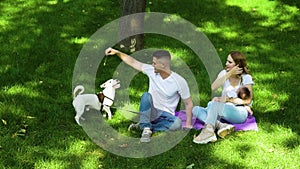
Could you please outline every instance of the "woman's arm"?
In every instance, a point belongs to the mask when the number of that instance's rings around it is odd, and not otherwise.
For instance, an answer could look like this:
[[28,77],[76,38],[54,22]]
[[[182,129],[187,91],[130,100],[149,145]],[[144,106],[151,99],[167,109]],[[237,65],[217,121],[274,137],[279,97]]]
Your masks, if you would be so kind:
[[214,91],[223,85],[228,78],[230,77],[229,72],[224,75],[219,77],[218,75],[218,78],[212,83],[211,88],[213,91]]
[[236,66],[235,66],[224,75],[221,75],[219,74],[216,80],[212,83],[211,88],[213,91],[217,89],[222,86],[229,77],[237,75],[242,73],[243,69],[239,67],[238,66],[237,64]]

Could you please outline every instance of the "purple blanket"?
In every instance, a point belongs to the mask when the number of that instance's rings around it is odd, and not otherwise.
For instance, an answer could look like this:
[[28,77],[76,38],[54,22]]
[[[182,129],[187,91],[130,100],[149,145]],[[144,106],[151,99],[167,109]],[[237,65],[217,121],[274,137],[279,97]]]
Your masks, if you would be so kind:
[[[240,130],[244,131],[251,130],[258,131],[258,128],[255,117],[249,114],[245,122],[241,124],[232,124],[236,127],[235,128],[236,131]],[[199,130],[204,127],[204,124],[199,120],[194,117],[192,119],[192,124],[193,124],[195,129]],[[185,126],[186,118],[186,116],[185,111],[179,111],[174,114],[182,120],[182,126]]]

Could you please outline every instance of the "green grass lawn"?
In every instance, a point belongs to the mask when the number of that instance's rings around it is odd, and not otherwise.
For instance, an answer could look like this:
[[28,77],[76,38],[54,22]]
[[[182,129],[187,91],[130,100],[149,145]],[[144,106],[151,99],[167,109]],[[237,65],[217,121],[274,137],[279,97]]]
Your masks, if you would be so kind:
[[[255,81],[254,92],[255,100],[253,110],[258,123],[259,131],[236,132],[225,139],[212,144],[197,145],[192,142],[193,135],[200,132],[193,129],[173,148],[161,154],[147,158],[127,158],[113,154],[97,145],[74,120],[75,111],[72,106],[72,77],[76,60],[83,46],[94,32],[106,24],[120,17],[120,5],[118,1],[97,0],[76,1],[68,0],[1,0],[0,5],[0,77],[0,168],[131,168],[230,168],[300,168],[300,112],[297,106],[299,102],[300,43],[300,2],[291,0],[184,0],[154,0],[147,2],[147,11],[174,14],[191,22],[209,38],[215,47],[223,64],[230,50],[240,50],[246,54]],[[201,102],[195,99],[194,104],[204,106],[210,99],[210,82],[205,68],[199,60],[194,60],[197,56],[185,45],[173,39],[158,35],[145,35],[145,48],[165,48],[185,61],[196,78]],[[129,85],[128,91],[132,102],[128,107],[137,111],[140,94],[147,90],[147,81],[144,75],[138,73]],[[127,127],[131,122],[119,114],[121,110],[113,109],[115,115],[108,123],[117,131],[130,136],[139,137],[140,133],[136,131],[128,132]],[[113,75],[113,70],[109,71],[107,65],[115,68],[121,63],[117,57],[110,57],[101,62],[100,67],[105,67],[97,72],[96,87]],[[102,75],[104,71],[108,71],[106,75]]]

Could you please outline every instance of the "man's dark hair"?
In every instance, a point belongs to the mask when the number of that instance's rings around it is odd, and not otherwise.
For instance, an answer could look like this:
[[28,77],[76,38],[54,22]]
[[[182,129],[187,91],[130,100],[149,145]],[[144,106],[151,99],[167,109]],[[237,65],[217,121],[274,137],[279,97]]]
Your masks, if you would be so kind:
[[157,59],[164,58],[171,60],[171,56],[169,52],[165,50],[159,50],[157,52],[156,50],[153,54],[153,57],[156,57]]

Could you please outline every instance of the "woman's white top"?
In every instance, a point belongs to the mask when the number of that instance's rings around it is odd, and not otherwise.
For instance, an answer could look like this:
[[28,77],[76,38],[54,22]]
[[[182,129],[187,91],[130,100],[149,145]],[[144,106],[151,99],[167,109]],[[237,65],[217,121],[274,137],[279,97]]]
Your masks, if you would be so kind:
[[[242,86],[249,85],[253,85],[254,83],[252,79],[252,76],[249,74],[242,74],[241,82],[236,86],[232,86],[230,83],[230,82],[228,78],[223,85],[222,94],[222,96],[225,96],[233,98],[237,98],[237,92],[238,88],[240,88]],[[225,70],[223,70],[219,73],[218,78],[226,75],[227,71]]]

